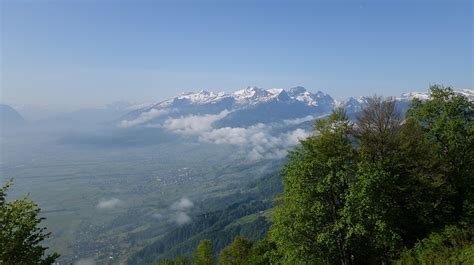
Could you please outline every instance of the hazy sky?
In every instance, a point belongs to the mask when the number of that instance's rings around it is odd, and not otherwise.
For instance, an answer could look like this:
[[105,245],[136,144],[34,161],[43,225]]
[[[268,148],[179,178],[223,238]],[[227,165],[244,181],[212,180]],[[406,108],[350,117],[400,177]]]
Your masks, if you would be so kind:
[[1,101],[6,103],[60,106],[91,106],[120,100],[139,101],[157,101],[184,91],[196,91],[202,89],[231,91],[248,86],[287,88],[302,85],[312,91],[322,90],[339,99],[349,96],[378,94],[394,95],[413,90],[426,90],[430,82],[465,88],[473,88],[473,1],[342,1],[251,1],[107,1],[72,0],[58,1],[1,1]]

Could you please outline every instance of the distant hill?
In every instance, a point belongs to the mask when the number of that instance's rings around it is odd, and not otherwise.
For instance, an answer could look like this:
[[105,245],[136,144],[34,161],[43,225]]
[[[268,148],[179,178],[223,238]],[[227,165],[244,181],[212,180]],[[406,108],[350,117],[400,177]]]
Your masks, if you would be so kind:
[[106,125],[127,113],[128,113],[136,109],[139,109],[150,104],[142,103],[144,105],[126,102],[116,102],[100,107],[93,107],[83,108],[68,112],[61,112],[39,120],[35,121],[35,125],[57,128],[82,128],[80,129],[94,128],[98,125]]
[[0,104],[0,125],[2,129],[2,130],[8,128],[21,126],[26,125],[26,121],[25,120],[15,109],[10,106],[4,104]]

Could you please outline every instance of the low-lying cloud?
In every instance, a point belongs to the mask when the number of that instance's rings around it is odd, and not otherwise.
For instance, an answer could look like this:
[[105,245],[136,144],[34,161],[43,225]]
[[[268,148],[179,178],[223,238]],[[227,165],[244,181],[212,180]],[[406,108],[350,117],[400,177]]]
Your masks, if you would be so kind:
[[[295,129],[291,131],[284,131],[285,127],[294,126],[305,122],[312,121],[321,117],[309,115],[304,117],[284,120],[278,123],[265,124],[261,123],[246,127],[232,127],[214,128],[212,124],[226,117],[231,111],[225,110],[217,114],[191,115],[174,118],[169,117],[161,123],[151,124],[146,124],[157,117],[164,116],[172,111],[168,109],[159,110],[154,109],[142,113],[136,118],[132,120],[123,120],[118,126],[125,128],[145,124],[150,127],[162,128],[175,133],[187,136],[197,136],[200,141],[216,144],[225,144],[238,146],[241,151],[246,152],[250,160],[269,159],[279,159],[285,157],[288,149],[298,144],[300,140],[304,139],[310,136],[311,132],[301,129]],[[281,133],[274,133],[279,130]],[[103,209],[109,206],[104,206]]]
[[[293,126],[320,118],[320,117],[310,115],[299,118],[283,120],[278,123],[273,123],[265,124],[261,123],[246,127],[232,127],[214,128],[212,124],[226,117],[231,111],[225,110],[217,114],[193,115],[183,116],[176,118],[169,117],[161,123],[151,124],[145,126],[152,127],[161,128],[177,134],[188,136],[196,136],[201,141],[216,144],[225,144],[238,146],[241,151],[248,153],[251,160],[266,159],[279,159],[285,157],[288,149],[298,144],[300,140],[307,138],[311,133],[302,129],[295,129],[291,131],[285,131],[286,127]],[[122,127],[131,127],[145,124],[155,118],[169,113],[171,110],[160,110],[153,109],[143,113],[135,119],[130,121],[123,120],[120,125]]]
[[111,198],[111,199],[104,200],[100,200],[97,205],[97,208],[100,209],[112,209],[122,204],[122,201],[119,199],[115,198]]
[[189,198],[184,197],[172,204],[171,209],[179,211],[182,211],[187,210],[193,207],[194,206],[193,202],[188,199]]
[[286,157],[287,149],[298,144],[299,140],[309,137],[310,133],[302,129],[298,129],[274,136],[271,131],[273,126],[259,124],[246,128],[236,127],[238,128],[226,127],[212,130],[201,135],[200,138],[205,141],[211,142],[217,144],[228,144],[237,145],[249,151],[249,157],[254,160],[266,158],[269,159],[276,159]]
[[229,111],[225,110],[217,114],[197,115],[193,115],[177,118],[169,118],[164,122],[163,127],[171,131],[182,134],[189,135],[194,135],[202,133],[209,130],[214,122],[219,120],[223,118],[228,115]]
[[312,115],[308,115],[308,116],[300,118],[291,119],[283,120],[283,124],[286,125],[297,125],[306,122],[316,120],[314,119],[319,118],[323,116],[317,117]]
[[301,123],[313,120],[317,117],[312,116],[308,116],[291,120],[285,120],[280,123],[264,124],[260,123],[249,127],[233,127],[213,128],[212,124],[226,116],[229,112],[225,111],[215,115],[204,115],[200,116],[192,115],[175,119],[170,118],[166,120],[163,127],[175,133],[191,136],[192,135],[197,136],[202,141],[217,144],[226,144],[239,146],[242,150],[247,152],[251,160],[266,159],[277,159],[285,157],[289,148],[298,144],[300,140],[308,137],[311,133],[301,129],[297,129],[275,135],[272,133],[276,129],[280,129],[285,126],[301,124]]
[[164,115],[169,113],[171,111],[168,109],[159,109],[161,110],[156,109],[152,109],[148,111],[141,113],[139,116],[132,120],[122,120],[118,126],[122,128],[128,128],[143,124],[148,122],[156,118]]
[[192,201],[185,197],[182,197],[181,199],[175,202],[170,206],[171,210],[175,211],[174,214],[173,218],[176,223],[176,224],[181,225],[191,222],[192,218],[188,215],[188,211],[195,205]]
[[191,222],[191,218],[186,212],[182,212],[180,211],[175,213],[175,222],[179,225],[183,225],[187,223]]

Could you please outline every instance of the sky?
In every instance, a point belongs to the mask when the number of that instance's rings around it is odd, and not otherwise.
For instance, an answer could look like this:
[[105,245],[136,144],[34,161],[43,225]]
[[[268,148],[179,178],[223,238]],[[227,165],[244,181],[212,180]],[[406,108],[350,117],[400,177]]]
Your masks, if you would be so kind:
[[311,91],[323,91],[338,99],[361,95],[399,95],[406,91],[426,91],[430,84],[436,83],[461,88],[473,89],[473,1],[293,1],[145,1],[39,0],[21,1],[1,0],[1,86],[0,101],[8,104],[65,107],[82,107],[97,106],[121,100],[140,102],[160,101],[186,91],[212,90],[229,92],[249,86],[268,88],[286,88],[302,85]]

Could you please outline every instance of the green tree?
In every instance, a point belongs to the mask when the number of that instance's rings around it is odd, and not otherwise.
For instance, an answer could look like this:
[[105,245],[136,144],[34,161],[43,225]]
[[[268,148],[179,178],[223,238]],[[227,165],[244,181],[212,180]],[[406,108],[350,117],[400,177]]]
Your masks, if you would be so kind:
[[194,256],[193,264],[200,265],[210,265],[214,264],[215,260],[213,247],[212,246],[212,242],[209,240],[201,240],[198,245],[195,251]]
[[407,113],[408,118],[416,120],[422,127],[427,138],[436,145],[438,157],[444,161],[443,173],[446,175],[448,182],[454,190],[452,201],[453,210],[450,214],[452,224],[463,218],[463,220],[473,224],[474,216],[474,158],[474,102],[459,93],[455,93],[450,87],[445,88],[440,86],[431,86],[431,99],[424,101],[418,100],[414,100],[412,108]]
[[[404,248],[424,249],[428,241],[421,245],[420,241],[449,224],[458,224],[462,227],[472,227],[474,219],[473,192],[474,171],[473,134],[473,102],[447,88],[431,87],[431,98],[423,102],[415,100],[404,121],[401,117],[393,99],[371,98],[353,127],[340,110],[316,124],[316,134],[301,142],[300,146],[289,155],[289,161],[283,171],[284,192],[277,199],[269,235],[269,239],[276,243],[277,251],[281,256],[281,262],[285,264],[384,264],[396,260]],[[472,236],[462,239],[468,242],[461,252],[473,256],[467,252],[472,251]],[[444,251],[450,251],[449,242]],[[432,241],[440,238],[433,235]],[[441,237],[451,234],[441,233]],[[266,253],[264,249],[259,253]]]
[[457,226],[448,226],[440,232],[432,233],[426,238],[420,241],[411,249],[404,251],[399,259],[394,263],[399,265],[414,264],[474,264],[474,228],[464,228]]
[[440,162],[436,155],[434,145],[426,140],[422,129],[417,122],[411,119],[403,121],[396,109],[395,101],[391,99],[383,100],[377,96],[368,101],[368,105],[357,122],[357,131],[356,135],[359,146],[359,161],[356,181],[351,185],[344,212],[347,222],[350,227],[350,236],[362,239],[363,244],[358,244],[357,249],[358,256],[366,260],[376,259],[370,263],[377,263],[389,261],[396,257],[404,246],[412,246],[419,240],[427,236],[431,229],[438,227],[445,213],[449,211],[449,207],[445,202],[451,191],[446,185],[446,178],[440,171]]
[[356,135],[359,147],[359,161],[356,181],[351,185],[344,212],[347,222],[350,227],[350,236],[363,239],[363,244],[359,244],[357,252],[367,261],[371,257],[376,258],[375,262],[387,261],[397,256],[401,247],[414,244],[418,240],[426,236],[432,221],[428,217],[435,211],[434,206],[439,204],[443,197],[438,188],[443,182],[443,177],[439,172],[432,146],[424,138],[423,132],[417,124],[410,120],[404,122],[400,117],[393,99],[384,100],[379,97],[374,97],[368,100],[368,104],[357,121]]
[[158,262],[154,263],[157,265],[186,265],[191,264],[186,256],[178,256],[175,260],[169,259],[165,259],[167,258],[158,261]]
[[276,244],[267,239],[262,240],[258,241],[254,244],[253,244],[249,261],[249,264],[256,265],[260,265],[277,264],[281,258],[277,250]]
[[252,242],[245,238],[241,236],[237,236],[230,245],[223,249],[220,254],[219,259],[219,265],[245,265],[250,264],[250,259],[252,247]]
[[46,232],[46,228],[38,226],[45,218],[39,216],[40,208],[26,196],[14,201],[6,201],[7,189],[11,186],[12,182],[10,179],[0,190],[0,264],[23,264],[27,265],[32,264],[52,264],[60,256],[56,253],[45,255],[47,247],[41,246],[41,242],[48,238],[50,234]]
[[343,110],[336,110],[329,118],[318,121],[315,126],[316,134],[301,142],[301,146],[289,154],[289,161],[283,170],[284,181],[284,192],[277,199],[270,230],[270,239],[275,242],[283,257],[283,263],[290,264],[306,264],[333,263],[348,264],[353,256],[351,242],[347,239],[348,228],[342,215],[349,186],[354,180],[357,160],[357,154],[352,144],[352,124],[347,118]]
[[183,256],[178,256],[175,260],[175,265],[186,265],[191,264],[188,258],[189,257]]

